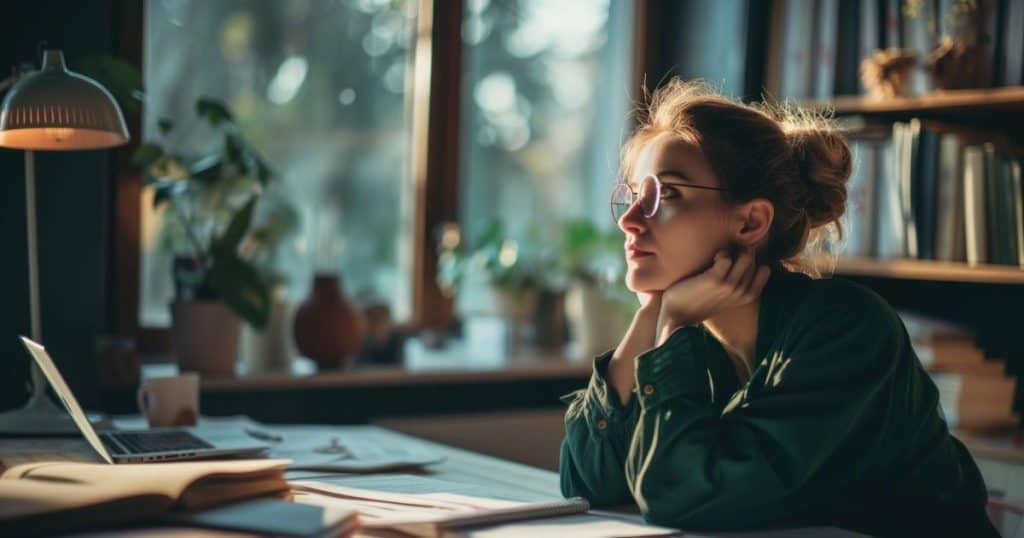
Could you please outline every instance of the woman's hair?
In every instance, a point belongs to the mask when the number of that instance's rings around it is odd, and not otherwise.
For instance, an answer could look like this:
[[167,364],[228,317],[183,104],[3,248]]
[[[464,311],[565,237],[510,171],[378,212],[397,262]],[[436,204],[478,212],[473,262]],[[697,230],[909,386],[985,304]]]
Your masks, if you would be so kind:
[[756,198],[768,199],[774,206],[774,218],[768,238],[758,249],[759,262],[819,276],[820,261],[835,264],[827,251],[839,246],[843,233],[840,219],[845,212],[847,197],[846,183],[851,173],[851,151],[829,117],[786,105],[744,104],[722,96],[702,81],[685,82],[674,77],[664,86],[656,90],[638,110],[636,129],[624,145],[621,159],[624,177],[632,177],[632,166],[644,145],[659,134],[668,132],[698,144],[727,193],[723,193],[731,202],[740,203]]

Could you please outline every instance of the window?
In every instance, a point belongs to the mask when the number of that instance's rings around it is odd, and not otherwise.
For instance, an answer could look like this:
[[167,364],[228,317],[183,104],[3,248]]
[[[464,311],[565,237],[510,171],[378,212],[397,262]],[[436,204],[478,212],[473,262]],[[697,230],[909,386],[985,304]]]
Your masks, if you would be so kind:
[[618,153],[624,137],[630,97],[633,44],[633,2],[581,0],[553,2],[542,0],[493,1],[467,0],[463,25],[464,57],[460,167],[460,222],[466,236],[477,237],[493,216],[500,219],[511,237],[527,235],[529,222],[555,226],[567,219],[588,218],[603,229],[614,225],[608,211],[608,195],[618,173]]
[[[395,320],[409,317],[411,249],[410,230],[413,191],[410,187],[408,85],[417,8],[415,0],[263,1],[224,0],[213,2],[178,0],[151,0],[146,3],[144,139],[158,136],[158,120],[170,117],[176,125],[166,143],[186,155],[210,150],[214,139],[194,113],[197,97],[208,96],[223,100],[233,112],[243,135],[265,158],[276,173],[276,182],[263,197],[280,207],[293,208],[298,228],[282,242],[274,263],[292,300],[304,297],[314,273],[325,270],[342,276],[347,293],[361,301],[380,301],[390,304]],[[167,305],[173,296],[170,269],[175,240],[170,216],[151,210],[152,192],[142,198],[140,324],[145,327],[167,327],[170,323]]]

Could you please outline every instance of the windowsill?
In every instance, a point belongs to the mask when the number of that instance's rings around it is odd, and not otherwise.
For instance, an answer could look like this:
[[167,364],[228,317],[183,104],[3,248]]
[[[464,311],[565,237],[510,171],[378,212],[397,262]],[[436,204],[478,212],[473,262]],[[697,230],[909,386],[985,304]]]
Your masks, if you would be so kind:
[[[408,361],[394,365],[356,365],[348,369],[317,372],[315,364],[311,360],[301,357],[293,360],[291,373],[247,372],[244,363],[240,363],[235,376],[206,376],[201,380],[203,392],[216,392],[340,387],[461,384],[477,382],[502,382],[541,379],[586,379],[592,371],[591,361],[568,357],[563,354],[547,351],[519,355],[501,361],[487,360],[474,360],[465,356],[450,356],[443,359]],[[178,368],[169,355],[149,356],[142,366],[141,379],[177,374]]]

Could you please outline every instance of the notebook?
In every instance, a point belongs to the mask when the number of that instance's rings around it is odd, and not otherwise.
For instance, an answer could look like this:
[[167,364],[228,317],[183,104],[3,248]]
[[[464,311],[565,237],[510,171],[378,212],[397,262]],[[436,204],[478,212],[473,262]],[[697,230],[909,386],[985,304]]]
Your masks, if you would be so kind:
[[187,462],[110,465],[101,463],[60,462],[35,462],[12,467],[0,475],[0,525],[4,535],[25,534],[44,534],[132,522],[176,511],[198,510],[242,499],[287,492],[288,485],[283,476],[288,460],[237,460],[233,461]]

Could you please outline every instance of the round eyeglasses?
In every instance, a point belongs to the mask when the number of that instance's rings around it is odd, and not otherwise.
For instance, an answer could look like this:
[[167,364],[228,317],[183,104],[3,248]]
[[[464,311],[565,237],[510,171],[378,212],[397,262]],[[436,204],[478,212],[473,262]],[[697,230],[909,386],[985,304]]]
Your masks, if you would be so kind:
[[645,218],[652,218],[656,215],[661,203],[663,186],[667,185],[674,187],[687,187],[708,190],[729,191],[725,188],[714,187],[678,182],[663,183],[658,176],[664,176],[685,177],[678,173],[672,172],[660,172],[656,174],[649,174],[640,181],[638,191],[633,191],[628,183],[622,182],[616,184],[612,191],[610,199],[611,214],[617,223],[621,218],[635,203],[639,203]]

